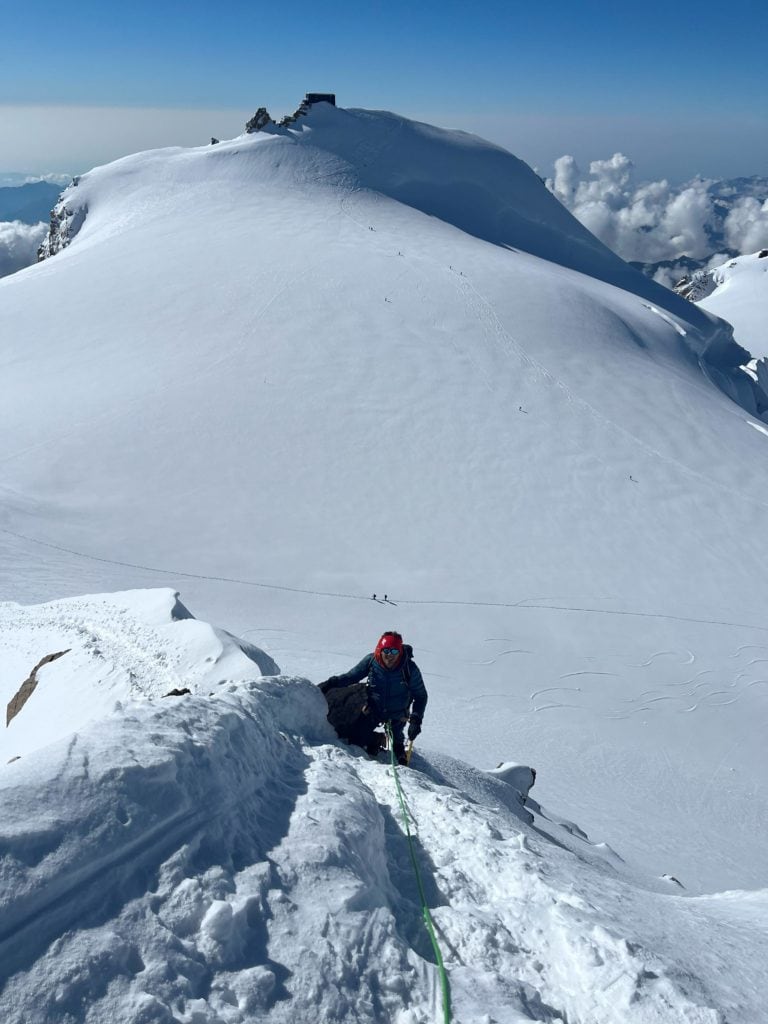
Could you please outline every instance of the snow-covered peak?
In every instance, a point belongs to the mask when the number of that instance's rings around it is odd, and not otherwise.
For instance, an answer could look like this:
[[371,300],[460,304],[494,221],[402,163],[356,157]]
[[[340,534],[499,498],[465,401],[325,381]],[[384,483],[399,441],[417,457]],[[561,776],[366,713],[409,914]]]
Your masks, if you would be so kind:
[[[319,103],[288,128],[269,122],[261,131],[199,149],[167,149],[132,155],[82,176],[63,194],[52,231],[56,235],[59,218],[64,226],[63,244],[68,244],[79,229],[86,212],[96,213],[107,202],[121,201],[126,213],[134,201],[141,215],[151,215],[161,197],[166,204],[172,191],[183,201],[185,190],[203,182],[211,189],[226,187],[241,178],[255,189],[280,183],[283,188],[364,188],[399,201],[488,242],[529,253],[651,297],[661,304],[676,301],[600,243],[550,192],[529,166],[506,150],[472,134],[416,122],[390,112],[339,108]],[[64,246],[53,242],[43,255],[48,255]]]
[[709,271],[706,275],[709,285],[704,295],[691,296],[701,307],[727,321],[733,325],[735,338],[751,355],[754,360],[768,357],[768,248],[754,253],[737,257]]
[[530,167],[506,150],[472,134],[416,122],[386,111],[344,110],[325,104],[315,107],[292,128],[269,125],[264,131],[282,136],[299,145],[337,155],[348,166],[358,185],[378,192],[495,244],[522,249],[543,258],[594,273],[596,265],[611,266],[615,275],[627,269],[553,197]]
[[692,311],[682,300],[625,263],[592,235],[551,193],[529,166],[502,148],[466,132],[437,128],[384,111],[348,110],[320,103],[290,126],[269,123],[260,131],[210,146],[156,150],[128,156],[80,177],[65,191],[53,213],[51,235],[41,250],[43,258],[60,251],[82,230],[81,244],[94,244],[142,224],[161,223],[177,212],[193,219],[201,204],[239,209],[245,221],[255,204],[264,206],[292,197],[302,203],[323,204],[335,200],[343,213],[354,221],[353,207],[361,202],[398,223],[403,205],[428,216],[438,223],[508,251],[528,254],[629,291],[666,312],[695,324],[696,330],[682,335],[697,356],[725,371],[743,364],[745,355],[726,328]]

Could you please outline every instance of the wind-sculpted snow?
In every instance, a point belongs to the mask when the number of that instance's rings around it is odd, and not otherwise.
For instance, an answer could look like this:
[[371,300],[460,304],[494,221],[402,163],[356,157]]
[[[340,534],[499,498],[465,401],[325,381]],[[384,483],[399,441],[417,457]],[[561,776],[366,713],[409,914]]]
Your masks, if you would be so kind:
[[[222,683],[214,692],[162,700],[149,696],[122,702],[91,724],[0,769],[0,1014],[5,1024],[183,1022],[187,1024],[390,1021],[426,1024],[439,1014],[437,979],[390,769],[335,741],[321,693],[304,679],[273,677]],[[572,825],[567,833],[535,803],[524,806],[531,770],[510,764],[488,775],[445,756],[424,755],[401,774],[426,895],[443,949],[456,1022],[567,1020],[579,1024],[716,1024],[748,1022],[760,993],[741,990],[739,965],[730,962],[729,927],[742,926],[744,940],[767,944],[753,913],[755,898],[694,902],[650,890],[619,870]],[[36,617],[41,639],[50,628],[51,606],[41,606],[14,627],[27,636]],[[128,596],[131,608],[173,609],[168,592]],[[135,667],[131,622],[123,644],[113,648],[116,671]],[[127,596],[87,599],[92,615],[110,620]],[[703,947],[709,950],[711,976],[690,969]],[[78,611],[77,602],[58,604],[62,629],[65,610]],[[183,635],[175,632],[180,660],[188,655]]]
[[[321,714],[319,694],[307,684],[294,686],[291,701],[284,699],[286,683],[275,680],[261,686],[257,698],[226,693],[158,707],[129,704],[70,738],[13,762],[3,773],[3,868],[2,959],[4,980],[20,971],[15,985],[6,988],[3,1020],[51,1020],[56,1013],[62,1016],[83,987],[88,1003],[112,982],[110,966],[119,977],[151,952],[127,936],[106,954],[105,961],[89,952],[87,939],[67,937],[67,933],[106,927],[105,946],[120,914],[134,915],[137,898],[159,917],[154,931],[186,936],[185,921],[164,929],[159,899],[150,895],[163,888],[163,864],[175,883],[168,888],[175,893],[186,868],[191,877],[224,875],[223,865],[254,863],[283,835],[293,804],[290,794],[303,788],[302,769],[307,759],[284,732],[327,738],[330,731]],[[30,985],[29,972],[47,977],[45,998],[32,987],[26,999],[14,990]],[[66,974],[71,960],[60,944],[82,955],[68,990]],[[114,1008],[114,1020],[133,1019],[119,1000]],[[63,970],[64,977],[54,983],[49,973]],[[220,879],[213,887],[223,894],[227,888]],[[179,943],[169,941],[169,954]]]

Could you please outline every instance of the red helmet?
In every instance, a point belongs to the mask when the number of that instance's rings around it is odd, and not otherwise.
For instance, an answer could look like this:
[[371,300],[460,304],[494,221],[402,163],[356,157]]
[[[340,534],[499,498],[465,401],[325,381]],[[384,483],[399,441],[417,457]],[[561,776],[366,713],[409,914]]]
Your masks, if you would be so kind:
[[398,663],[403,652],[403,640],[401,635],[395,631],[386,631],[380,638],[375,649],[374,655],[378,663],[383,665],[381,657],[381,653],[383,649],[394,649],[398,651],[398,658],[395,664]]

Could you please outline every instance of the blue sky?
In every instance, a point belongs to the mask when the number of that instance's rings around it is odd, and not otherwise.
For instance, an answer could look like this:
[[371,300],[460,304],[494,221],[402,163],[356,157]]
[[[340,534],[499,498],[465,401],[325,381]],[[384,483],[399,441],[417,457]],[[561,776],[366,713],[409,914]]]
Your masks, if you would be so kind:
[[[768,88],[765,65],[768,3],[744,0],[736,7],[705,0],[683,8],[653,0],[642,5],[596,2],[454,2],[299,2],[289,5],[201,0],[150,3],[142,0],[120,7],[84,0],[68,6],[43,0],[31,5],[3,4],[0,73],[0,122],[5,121],[0,170],[80,170],[134,148],[206,141],[205,134],[238,134],[245,116],[264,103],[275,116],[293,109],[306,90],[335,90],[341,105],[385,108],[440,124],[473,130],[504,145],[545,172],[554,158],[568,151],[584,163],[621,149],[634,159],[641,176],[683,178],[698,173],[715,176],[768,173]],[[104,107],[132,108],[129,131],[121,131],[119,113],[112,126]],[[146,133],[141,133],[140,110],[146,110]],[[184,116],[174,118],[168,108],[184,108]],[[48,130],[46,116],[59,126]]]

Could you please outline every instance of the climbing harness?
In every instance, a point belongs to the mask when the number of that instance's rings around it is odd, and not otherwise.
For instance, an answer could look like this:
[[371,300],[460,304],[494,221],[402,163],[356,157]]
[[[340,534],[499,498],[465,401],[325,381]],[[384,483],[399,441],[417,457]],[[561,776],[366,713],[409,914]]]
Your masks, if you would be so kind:
[[[437,939],[434,926],[427,902],[410,829],[408,812],[398,773],[398,765],[395,757],[393,736],[390,722],[385,722],[385,729],[389,745],[391,763],[404,826],[420,899],[423,919],[432,944],[441,985],[442,996],[443,1024],[450,1024],[452,1017],[451,1010],[450,987],[441,952]],[[410,761],[413,745],[411,740],[405,760]]]

